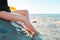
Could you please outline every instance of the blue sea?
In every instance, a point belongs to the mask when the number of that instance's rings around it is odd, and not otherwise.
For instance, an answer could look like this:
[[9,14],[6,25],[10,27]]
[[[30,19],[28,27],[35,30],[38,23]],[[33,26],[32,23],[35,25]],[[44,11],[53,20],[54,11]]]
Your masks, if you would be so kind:
[[[50,28],[46,30],[49,30],[52,34],[48,34],[50,35],[54,34],[52,35],[54,36],[53,38],[54,40],[56,39],[54,37],[58,38],[56,40],[58,40],[59,39],[60,40],[60,28],[60,24],[56,24],[51,22],[45,21],[47,22],[43,22],[43,25],[46,26],[45,28],[49,27],[47,28]],[[42,18],[46,18],[50,20],[53,20],[60,21],[60,14],[31,14],[30,17],[35,18],[40,18],[38,17]],[[52,38],[48,38],[47,36],[44,37],[47,37],[45,40],[48,39],[50,40]],[[48,32],[49,31],[46,31],[46,35]],[[39,20],[40,24],[42,23],[40,22]],[[57,25],[58,25],[58,26],[57,27]],[[43,28],[43,30],[44,30],[44,29]],[[41,30],[40,29],[40,31],[41,31]],[[44,32],[43,31],[43,33],[44,33]]]
[[44,18],[53,19],[60,20],[60,14],[31,14],[30,17],[39,17]]

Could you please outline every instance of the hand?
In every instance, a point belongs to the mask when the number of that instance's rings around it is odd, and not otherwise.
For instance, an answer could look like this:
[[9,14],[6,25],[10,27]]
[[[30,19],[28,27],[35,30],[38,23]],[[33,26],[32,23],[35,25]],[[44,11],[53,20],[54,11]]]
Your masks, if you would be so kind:
[[34,37],[39,33],[37,31],[33,31],[32,28],[30,31],[30,28],[26,30],[32,39]]

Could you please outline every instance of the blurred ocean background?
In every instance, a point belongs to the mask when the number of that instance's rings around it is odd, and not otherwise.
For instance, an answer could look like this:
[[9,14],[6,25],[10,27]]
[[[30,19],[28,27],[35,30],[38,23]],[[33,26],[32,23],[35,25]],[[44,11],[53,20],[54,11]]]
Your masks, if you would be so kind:
[[37,17],[46,18],[51,19],[60,20],[60,14],[55,14],[51,13],[53,14],[30,14],[30,17],[34,17],[39,18]]
[[30,20],[35,29],[41,34],[41,38],[44,40],[60,40],[60,14],[30,14]]

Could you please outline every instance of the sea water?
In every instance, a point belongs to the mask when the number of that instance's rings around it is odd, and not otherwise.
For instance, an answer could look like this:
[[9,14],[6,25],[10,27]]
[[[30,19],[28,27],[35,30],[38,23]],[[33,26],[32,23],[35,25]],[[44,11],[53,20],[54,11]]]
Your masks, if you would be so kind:
[[35,18],[39,17],[43,18],[54,19],[60,20],[60,14],[30,14],[30,17],[37,17]]
[[[60,25],[57,26],[55,23],[49,22],[48,21],[43,21],[42,23],[41,21],[37,21],[39,22],[38,24],[36,23],[36,24],[34,24],[35,25],[34,27],[36,27],[36,25],[39,25],[39,23],[44,25],[44,26],[46,26],[45,28],[47,29],[47,31],[45,31],[46,32],[46,35],[45,35],[46,39],[43,38],[41,38],[45,40],[60,40],[60,36],[59,33],[60,33]],[[60,21],[60,14],[32,14],[30,15],[30,18],[34,18],[38,20],[38,18],[44,18],[44,19],[53,20],[53,21]],[[50,31],[50,34],[48,34],[48,31]],[[50,37],[49,35],[53,35],[53,37],[52,36]],[[49,29],[46,28],[48,26]],[[42,31],[39,29],[38,31]],[[48,37],[47,37],[47,34],[48,34]],[[42,34],[44,34],[44,32]],[[35,28],[38,29],[38,28]],[[33,24],[33,23],[32,24]],[[43,29],[44,30],[44,29]],[[49,38],[48,38],[49,37]],[[52,38],[51,37],[52,37]]]

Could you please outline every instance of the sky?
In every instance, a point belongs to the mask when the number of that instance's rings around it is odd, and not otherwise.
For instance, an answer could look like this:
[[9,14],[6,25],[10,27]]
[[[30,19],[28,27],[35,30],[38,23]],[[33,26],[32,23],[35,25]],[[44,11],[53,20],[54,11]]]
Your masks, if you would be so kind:
[[30,14],[31,13],[36,14],[37,13],[41,13],[39,14],[44,13],[60,13],[60,0],[8,0],[8,4],[9,6],[13,6],[18,10],[28,10]]

